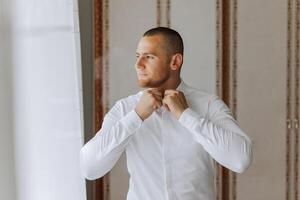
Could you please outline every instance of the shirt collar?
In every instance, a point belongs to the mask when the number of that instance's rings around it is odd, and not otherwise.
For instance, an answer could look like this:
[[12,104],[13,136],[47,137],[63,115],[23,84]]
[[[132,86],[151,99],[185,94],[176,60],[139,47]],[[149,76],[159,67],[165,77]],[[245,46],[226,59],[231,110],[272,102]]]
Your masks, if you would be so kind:
[[[182,91],[182,92],[186,93],[187,91],[188,85],[181,79],[180,78],[180,83],[177,87],[176,90]],[[140,91],[139,90],[138,96],[141,96],[143,92],[144,91],[145,91],[145,89]]]
[[186,83],[181,79],[181,81],[177,88],[176,89],[176,90],[183,91],[183,92],[186,91],[187,87]]

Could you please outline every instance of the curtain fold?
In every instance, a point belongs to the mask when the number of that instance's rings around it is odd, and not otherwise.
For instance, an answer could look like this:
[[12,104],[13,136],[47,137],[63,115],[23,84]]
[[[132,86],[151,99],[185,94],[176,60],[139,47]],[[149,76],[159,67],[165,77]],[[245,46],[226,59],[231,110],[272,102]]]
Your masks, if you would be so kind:
[[1,30],[0,41],[6,40],[1,49],[8,49],[7,55],[10,59],[0,63],[11,69],[11,85],[12,93],[11,97],[13,117],[12,133],[14,136],[14,154],[17,200],[64,200],[68,199],[77,200],[86,200],[84,178],[80,175],[79,162],[79,151],[83,143],[83,119],[81,67],[77,1],[69,0],[1,0],[1,17],[8,20],[1,20]]

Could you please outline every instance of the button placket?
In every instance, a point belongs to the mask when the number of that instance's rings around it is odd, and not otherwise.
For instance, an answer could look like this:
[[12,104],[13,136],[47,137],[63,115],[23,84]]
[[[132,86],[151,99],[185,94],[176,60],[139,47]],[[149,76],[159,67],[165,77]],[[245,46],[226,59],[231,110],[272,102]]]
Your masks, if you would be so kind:
[[162,140],[163,160],[164,172],[164,176],[166,191],[166,199],[172,199],[172,193],[170,175],[171,169],[170,171],[170,166],[169,164],[167,154],[168,156],[168,140],[167,135],[168,131],[166,131],[167,129],[167,121],[166,119],[167,115],[166,115],[167,113],[165,109],[162,109],[161,118],[161,132]]

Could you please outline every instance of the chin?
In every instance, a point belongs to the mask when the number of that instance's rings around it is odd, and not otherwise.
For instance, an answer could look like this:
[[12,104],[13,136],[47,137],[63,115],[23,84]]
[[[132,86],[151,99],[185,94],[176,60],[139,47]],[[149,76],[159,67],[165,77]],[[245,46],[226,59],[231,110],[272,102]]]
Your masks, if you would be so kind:
[[148,82],[143,81],[139,80],[138,79],[138,84],[139,86],[144,88],[148,88],[149,86]]
[[140,87],[147,88],[157,88],[161,86],[162,86],[165,81],[166,80],[162,80],[154,81],[150,79],[138,79],[138,84]]

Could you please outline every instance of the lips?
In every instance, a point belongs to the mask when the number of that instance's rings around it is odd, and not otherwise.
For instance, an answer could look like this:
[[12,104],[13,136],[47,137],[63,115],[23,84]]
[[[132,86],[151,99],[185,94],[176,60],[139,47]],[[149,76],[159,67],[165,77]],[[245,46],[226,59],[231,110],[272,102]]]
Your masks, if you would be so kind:
[[138,71],[137,75],[140,76],[146,76],[148,74],[144,73],[139,73]]
[[140,80],[144,80],[145,79],[146,81],[147,77],[147,74],[144,74],[138,73],[137,78]]

